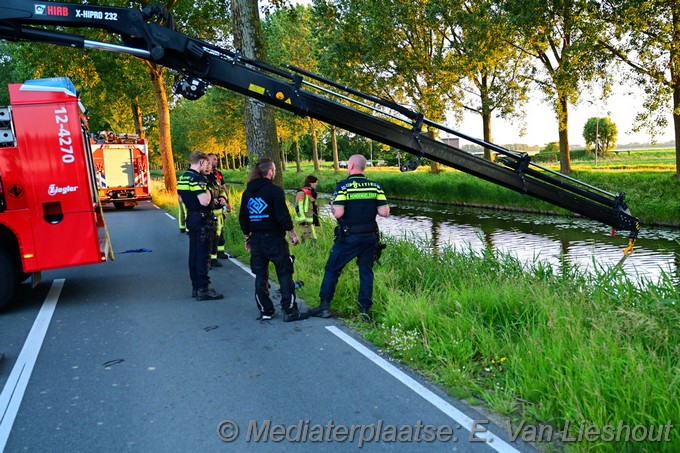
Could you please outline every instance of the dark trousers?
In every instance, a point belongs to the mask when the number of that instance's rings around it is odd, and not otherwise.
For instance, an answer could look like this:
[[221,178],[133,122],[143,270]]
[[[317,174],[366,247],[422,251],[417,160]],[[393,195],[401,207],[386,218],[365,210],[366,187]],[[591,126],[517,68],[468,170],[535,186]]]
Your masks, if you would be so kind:
[[293,259],[290,255],[288,243],[283,235],[273,234],[253,233],[250,239],[251,253],[251,269],[255,276],[255,297],[258,308],[262,314],[269,315],[273,314],[275,310],[269,294],[269,262],[274,263],[280,287],[281,297],[281,307],[284,313],[297,308],[293,277],[294,268]]
[[337,238],[330,252],[320,289],[321,308],[328,309],[336,291],[336,286],[343,269],[352,259],[356,258],[359,269],[360,283],[358,302],[364,308],[369,309],[373,303],[372,299],[374,279],[373,264],[378,238],[376,234],[366,234],[364,235],[349,235]]
[[212,218],[205,219],[199,214],[191,213],[187,215],[186,224],[189,234],[189,272],[192,283],[192,290],[208,289],[210,283],[210,279],[208,273],[209,269],[211,240],[214,234],[215,225]]

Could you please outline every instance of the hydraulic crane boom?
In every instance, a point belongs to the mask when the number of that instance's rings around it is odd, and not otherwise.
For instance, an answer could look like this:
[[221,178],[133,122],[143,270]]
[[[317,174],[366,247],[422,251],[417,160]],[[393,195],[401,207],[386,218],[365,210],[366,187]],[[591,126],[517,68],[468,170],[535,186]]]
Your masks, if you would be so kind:
[[[79,48],[94,48],[132,55],[178,71],[182,75],[176,84],[176,91],[191,99],[199,99],[210,83],[223,87],[302,116],[308,116],[413,154],[417,160],[427,158],[513,190],[535,197],[565,209],[630,233],[630,249],[639,232],[639,220],[631,215],[624,201],[624,193],[612,194],[532,163],[528,155],[518,153],[466,135],[429,120],[424,115],[387,100],[346,87],[301,69],[290,66],[285,70],[243,57],[236,51],[227,50],[176,31],[172,18],[162,6],[151,5],[143,10],[71,3],[22,0],[3,0],[0,10],[0,39],[45,42]],[[423,125],[455,135],[505,155],[501,164],[479,158],[459,149],[433,139],[422,129]],[[120,37],[122,44],[94,41],[58,30],[42,28],[37,25],[104,29]]]

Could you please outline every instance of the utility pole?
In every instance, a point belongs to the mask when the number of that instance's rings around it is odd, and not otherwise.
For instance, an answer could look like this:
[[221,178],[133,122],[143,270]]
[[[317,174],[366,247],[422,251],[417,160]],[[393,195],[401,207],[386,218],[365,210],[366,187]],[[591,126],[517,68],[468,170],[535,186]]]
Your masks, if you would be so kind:
[[597,105],[596,130],[596,134],[595,157],[595,161],[594,166],[597,167],[598,160],[599,146],[599,102]]
[[592,105],[596,105],[596,130],[595,153],[595,158],[594,165],[596,168],[598,164],[599,142],[599,100],[598,102],[594,102],[590,100],[586,101]]

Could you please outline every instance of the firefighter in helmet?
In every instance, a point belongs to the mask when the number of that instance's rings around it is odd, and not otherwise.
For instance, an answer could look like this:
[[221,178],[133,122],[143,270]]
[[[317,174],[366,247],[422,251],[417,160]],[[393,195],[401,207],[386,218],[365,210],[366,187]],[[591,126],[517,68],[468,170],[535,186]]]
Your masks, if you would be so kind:
[[229,201],[226,187],[222,173],[217,168],[217,156],[213,153],[207,154],[211,164],[211,172],[207,174],[207,179],[212,192],[217,199],[221,197],[226,200],[226,204],[217,208],[213,212],[217,220],[215,235],[211,248],[211,267],[223,267],[217,258],[224,259],[229,256],[225,253],[225,241],[223,235],[223,229],[226,222],[227,213],[231,212],[231,207]]
[[316,234],[315,227],[319,225],[317,198],[316,188],[318,184],[318,177],[310,175],[305,178],[304,186],[296,191],[295,208],[296,215],[295,219],[301,231],[301,238],[303,242],[316,241]]

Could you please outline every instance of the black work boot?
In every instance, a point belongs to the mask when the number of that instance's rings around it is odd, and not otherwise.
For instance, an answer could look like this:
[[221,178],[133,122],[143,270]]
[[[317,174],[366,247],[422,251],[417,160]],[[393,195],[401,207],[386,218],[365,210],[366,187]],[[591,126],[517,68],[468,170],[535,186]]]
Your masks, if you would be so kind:
[[197,300],[201,301],[206,300],[218,300],[224,298],[223,294],[217,293],[214,289],[210,288],[205,288],[197,291]]
[[330,304],[322,301],[318,307],[310,309],[304,314],[310,317],[330,318],[332,315],[330,309]]
[[223,264],[220,262],[219,262],[217,258],[212,258],[210,262],[211,267],[217,268],[218,267],[223,267]]
[[361,321],[365,323],[369,323],[372,321],[372,317],[370,312],[370,308],[362,307],[361,306],[360,313],[360,317]]
[[309,315],[306,313],[300,313],[299,309],[298,308],[294,308],[283,312],[285,313],[284,314],[283,319],[284,322],[291,322],[308,319]]

